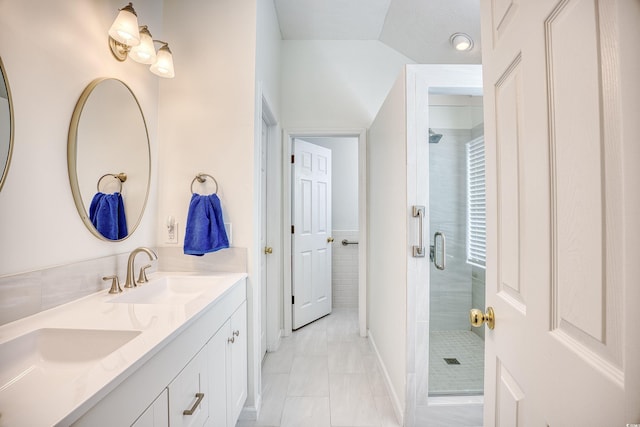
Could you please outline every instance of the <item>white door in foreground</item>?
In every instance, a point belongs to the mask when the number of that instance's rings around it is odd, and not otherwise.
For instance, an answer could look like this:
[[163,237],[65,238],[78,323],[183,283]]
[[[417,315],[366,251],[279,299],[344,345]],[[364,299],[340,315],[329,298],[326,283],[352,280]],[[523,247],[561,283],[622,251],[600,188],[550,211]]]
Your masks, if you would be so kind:
[[622,96],[620,60],[622,54],[618,22],[627,13],[635,13],[638,22],[638,2],[626,0],[482,0],[482,24],[487,190],[487,305],[495,308],[496,328],[486,334],[485,383],[485,426],[622,426],[632,422],[639,423],[637,379],[640,368],[640,356],[630,357],[628,328],[638,328],[625,306],[625,294],[636,293],[637,281],[625,276],[624,260],[629,257],[624,214],[639,183],[625,182],[623,148],[631,138],[638,144],[639,132],[624,134]]

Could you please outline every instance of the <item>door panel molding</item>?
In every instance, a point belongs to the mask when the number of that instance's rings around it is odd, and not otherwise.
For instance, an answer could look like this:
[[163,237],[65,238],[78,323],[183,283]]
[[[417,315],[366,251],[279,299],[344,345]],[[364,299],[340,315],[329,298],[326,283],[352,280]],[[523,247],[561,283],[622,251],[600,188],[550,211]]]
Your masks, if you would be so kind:
[[504,293],[509,296],[504,299],[523,314],[526,314],[526,304],[525,291],[522,287],[520,275],[521,268],[520,249],[521,234],[520,225],[521,209],[520,205],[521,193],[521,163],[520,154],[522,114],[522,102],[521,71],[522,55],[519,53],[501,76],[495,86],[496,122],[495,126],[497,131],[496,139],[497,167],[498,227],[498,294]]
[[497,386],[496,395],[496,427],[517,427],[521,425],[521,414],[523,401],[525,400],[525,394],[517,380],[510,373],[499,359],[496,359],[496,371],[497,375],[496,382]]
[[[611,46],[615,21],[610,2],[591,0],[562,0],[545,21],[550,149],[552,273],[551,288],[552,330],[562,330],[556,336],[604,372],[620,380],[624,377],[622,370],[623,336],[621,311],[623,291],[620,264],[623,238],[619,225],[622,221],[621,166],[619,87],[616,52]],[[568,54],[580,61],[564,61]],[[571,174],[559,174],[558,169],[571,170]],[[573,45],[579,38],[580,46]]]
[[518,0],[492,0],[492,17],[493,41],[494,47],[510,26],[510,24],[515,18],[516,13],[518,9]]

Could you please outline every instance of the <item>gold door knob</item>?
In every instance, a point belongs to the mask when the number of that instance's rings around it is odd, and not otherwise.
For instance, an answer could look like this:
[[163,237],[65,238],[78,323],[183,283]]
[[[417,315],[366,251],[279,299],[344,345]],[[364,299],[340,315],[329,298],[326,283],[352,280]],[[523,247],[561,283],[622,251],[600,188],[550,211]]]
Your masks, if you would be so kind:
[[481,327],[485,322],[489,329],[494,329],[495,325],[495,316],[493,307],[488,307],[485,313],[478,309],[471,309],[469,316],[470,322],[473,327]]
[[334,238],[330,237],[328,237],[327,240],[328,243],[332,243],[334,242]]
[[273,250],[272,247],[265,247],[264,249],[264,253],[267,254],[272,254]]

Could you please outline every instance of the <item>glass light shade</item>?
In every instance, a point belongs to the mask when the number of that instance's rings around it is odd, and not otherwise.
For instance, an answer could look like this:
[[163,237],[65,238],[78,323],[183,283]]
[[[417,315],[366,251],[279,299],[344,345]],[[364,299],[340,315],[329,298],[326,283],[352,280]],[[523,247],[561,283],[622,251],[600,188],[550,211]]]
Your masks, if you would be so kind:
[[132,47],[128,55],[130,58],[139,63],[146,64],[152,64],[156,61],[156,57],[155,46],[154,48],[152,37],[146,26],[140,27],[140,44],[136,46]]
[[451,43],[455,49],[459,51],[463,51],[470,50],[473,46],[473,42],[471,38],[467,35],[462,33],[457,33],[452,35],[450,39]]
[[155,63],[151,65],[150,70],[153,73],[161,77],[169,78],[173,78],[175,75],[172,56],[171,52],[167,45],[164,45],[158,50]]
[[119,13],[109,30],[108,33],[110,37],[119,42],[128,46],[137,46],[140,42],[140,36],[137,17],[130,2],[129,6],[125,6]]

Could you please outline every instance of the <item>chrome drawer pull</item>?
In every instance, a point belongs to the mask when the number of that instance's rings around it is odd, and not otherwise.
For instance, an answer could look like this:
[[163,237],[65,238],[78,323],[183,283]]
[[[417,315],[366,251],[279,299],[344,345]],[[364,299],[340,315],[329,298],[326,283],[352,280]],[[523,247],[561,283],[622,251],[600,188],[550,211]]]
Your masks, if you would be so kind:
[[197,399],[191,409],[185,410],[183,411],[183,415],[193,415],[194,413],[197,409],[204,397],[204,393],[196,393],[195,395]]

